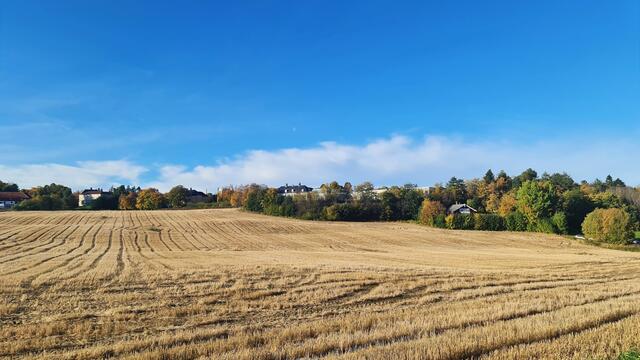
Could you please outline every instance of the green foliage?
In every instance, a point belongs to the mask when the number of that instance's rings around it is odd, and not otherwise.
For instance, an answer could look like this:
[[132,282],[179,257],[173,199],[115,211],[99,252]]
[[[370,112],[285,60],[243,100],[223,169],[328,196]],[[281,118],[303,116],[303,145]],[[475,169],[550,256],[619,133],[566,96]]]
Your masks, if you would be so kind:
[[382,193],[381,200],[381,206],[382,210],[381,219],[387,221],[391,221],[399,219],[398,212],[398,206],[399,198],[394,192],[390,191],[385,191],[387,192]]
[[640,360],[640,350],[634,349],[631,350],[626,352],[619,355],[617,359],[618,360]]
[[400,189],[398,197],[399,197],[399,208],[397,209],[398,213],[398,218],[404,220],[416,220],[418,216],[422,202],[424,199],[423,193],[417,190],[415,185],[407,184]]
[[85,208],[91,210],[113,210],[118,209],[118,199],[113,196],[109,195],[103,195],[98,198],[94,200]]
[[515,211],[506,215],[505,220],[505,226],[507,230],[512,231],[526,231],[528,228],[528,222],[527,218],[524,214],[519,211]]
[[[547,218],[540,218],[542,219],[538,219],[535,223],[531,224],[530,222],[530,226],[529,229],[532,231],[551,234],[556,232],[556,229],[552,220],[553,219]],[[535,227],[531,228],[531,226],[532,225]]]
[[456,177],[452,177],[447,184],[445,190],[445,194],[444,205],[449,206],[456,203],[466,203],[468,196],[467,188],[463,179],[457,179]]
[[556,212],[551,219],[551,222],[554,228],[554,232],[560,234],[568,234],[568,226],[566,214],[563,212]]
[[19,188],[17,184],[10,183],[6,183],[2,181],[0,181],[0,192],[15,192],[19,191]]
[[188,198],[189,190],[181,185],[178,185],[174,187],[167,193],[166,198],[168,205],[173,208],[182,208],[186,206]]
[[567,228],[567,233],[573,234],[577,234],[581,232],[581,225],[587,214],[596,208],[590,198],[583,193],[580,189],[573,189],[566,192],[562,195],[562,209],[566,216]]
[[578,186],[573,179],[566,173],[555,173],[550,175],[546,173],[542,175],[542,180],[549,182],[553,185],[554,188],[561,192],[565,192]]
[[65,186],[56,184],[51,184],[35,188],[30,191],[32,198],[21,202],[14,208],[17,210],[64,210],[77,208],[77,198],[72,193],[71,189]]
[[588,238],[615,244],[624,244],[633,237],[629,221],[629,215],[623,210],[615,208],[609,209],[597,209],[587,215],[582,225],[583,234]]
[[433,223],[433,227],[442,228],[446,228],[446,215],[444,214],[438,214],[434,219]]
[[485,174],[483,178],[483,181],[486,183],[484,184],[489,184],[495,181],[495,177],[491,169],[489,169]]
[[464,230],[472,230],[475,228],[474,215],[461,214],[455,215],[452,214],[447,216],[445,220],[446,222],[447,228],[451,229]]
[[474,215],[474,227],[476,230],[495,231],[501,231],[505,230],[505,223],[504,219],[500,216],[496,214],[482,214],[478,213]]
[[529,180],[524,182],[518,190],[516,195],[518,208],[528,219],[529,223],[534,223],[539,219],[548,218],[552,216],[557,202],[557,198],[555,190],[550,182],[536,182]]
[[16,210],[21,211],[26,210],[30,211],[47,210],[61,210],[65,209],[65,203],[62,198],[57,195],[40,195],[27,200],[21,202],[14,207]]

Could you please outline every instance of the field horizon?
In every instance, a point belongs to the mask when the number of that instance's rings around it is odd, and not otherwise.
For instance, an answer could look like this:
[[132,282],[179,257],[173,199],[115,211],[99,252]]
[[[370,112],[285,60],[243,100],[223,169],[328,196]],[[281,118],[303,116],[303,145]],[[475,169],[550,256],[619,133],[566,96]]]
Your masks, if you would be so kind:
[[383,223],[319,222],[267,216],[231,209],[206,210],[7,212],[0,213],[0,357],[89,359],[99,357],[142,359],[179,358],[279,359],[300,358],[418,358],[441,359],[472,358],[609,358],[640,345],[640,254],[587,246],[560,236],[534,233],[441,230],[404,222]]

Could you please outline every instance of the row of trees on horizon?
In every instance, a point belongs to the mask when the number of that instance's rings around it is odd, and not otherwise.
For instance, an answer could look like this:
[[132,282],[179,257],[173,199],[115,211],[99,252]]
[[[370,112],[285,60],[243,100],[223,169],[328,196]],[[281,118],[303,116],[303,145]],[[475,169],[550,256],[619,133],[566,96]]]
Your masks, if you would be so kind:
[[[290,197],[278,196],[276,189],[255,185],[229,190],[223,197],[248,210],[270,215],[294,217],[313,220],[346,221],[394,221],[401,220],[416,221],[429,226],[453,229],[528,231],[562,234],[584,234],[591,238],[604,241],[624,243],[633,237],[633,231],[640,230],[640,188],[629,187],[621,180],[609,176],[603,181],[576,183],[567,173],[544,174],[540,177],[533,169],[528,169],[519,175],[512,177],[501,171],[496,175],[489,169],[482,178],[464,180],[453,177],[445,184],[437,184],[426,193],[413,184],[392,187],[379,194],[375,192],[372,184],[367,182],[354,186],[348,183],[341,185],[336,182],[324,185],[321,195],[312,193]],[[447,209],[455,203],[465,203],[479,212],[471,216],[447,214]]]
[[[84,209],[105,210],[111,209],[132,210],[151,210],[163,208],[184,208],[241,207],[247,210],[269,215],[293,217],[312,220],[343,221],[416,221],[429,226],[454,229],[529,231],[563,234],[585,234],[599,240],[621,242],[631,237],[632,231],[640,230],[640,188],[629,187],[621,180],[608,176],[603,180],[575,182],[567,173],[544,174],[540,176],[531,168],[514,177],[501,170],[496,176],[490,169],[480,178],[464,180],[453,177],[445,184],[436,184],[426,193],[413,184],[389,187],[385,192],[376,192],[372,183],[367,182],[354,186],[348,182],[341,185],[336,181],[321,185],[321,191],[291,196],[283,196],[274,188],[256,184],[225,188],[203,203],[189,204],[186,187],[179,185],[164,193],[152,188],[144,189],[132,186],[111,187],[111,196],[98,198]],[[78,205],[77,196],[67,186],[52,184],[25,190],[32,197],[16,206],[15,210],[54,210],[75,209]],[[455,216],[447,213],[447,207],[457,203],[465,203],[479,212],[472,216]],[[18,191],[18,185],[0,182],[0,191]]]

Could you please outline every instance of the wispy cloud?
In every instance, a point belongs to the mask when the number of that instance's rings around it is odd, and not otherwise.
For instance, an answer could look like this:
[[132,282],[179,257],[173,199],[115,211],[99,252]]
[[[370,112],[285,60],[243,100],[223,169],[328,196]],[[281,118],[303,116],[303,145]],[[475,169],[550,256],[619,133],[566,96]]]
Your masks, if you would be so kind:
[[[451,176],[466,178],[479,177],[489,168],[496,170],[503,169],[514,175],[531,166],[540,172],[566,171],[577,180],[601,178],[610,173],[634,185],[640,184],[640,173],[635,165],[637,158],[634,143],[622,141],[578,142],[565,139],[538,143],[519,143],[483,141],[473,141],[462,138],[431,136],[418,140],[405,136],[395,135],[360,145],[352,145],[333,142],[324,142],[308,148],[284,148],[271,151],[253,150],[213,165],[206,164],[190,167],[176,164],[147,167],[125,160],[79,162],[72,166],[52,163],[10,166],[0,164],[0,179],[14,181],[24,187],[54,182],[66,184],[76,189],[88,186],[128,183],[156,187],[165,191],[177,184],[210,190],[223,185],[257,183],[272,185],[301,182],[314,185],[333,180],[359,182],[368,180],[380,185],[410,182],[425,185],[446,181]],[[148,181],[140,182],[142,174]]]
[[511,173],[518,173],[529,166],[541,171],[566,171],[578,179],[591,179],[611,173],[635,184],[640,182],[640,172],[632,166],[636,159],[633,143],[605,141],[594,143],[561,140],[531,144],[483,141],[471,141],[460,138],[429,136],[417,141],[405,136],[396,135],[388,138],[376,140],[361,146],[349,145],[332,142],[324,142],[315,147],[282,149],[273,151],[255,150],[212,166],[204,165],[188,168],[176,164],[160,167],[158,180],[152,183],[155,187],[166,189],[176,183],[202,188],[231,184],[262,183],[272,185],[298,181],[313,185],[332,180],[358,182],[369,180],[377,184],[398,184],[409,182],[426,185],[447,180],[451,176],[467,178],[480,176],[489,168],[506,170]]
[[16,183],[25,188],[52,183],[63,184],[77,190],[90,186],[106,186],[121,183],[134,184],[139,182],[139,176],[148,170],[144,167],[125,160],[116,160],[112,161],[87,161],[79,162],[74,165],[65,165],[53,163],[20,165],[16,166],[0,165],[0,179]]

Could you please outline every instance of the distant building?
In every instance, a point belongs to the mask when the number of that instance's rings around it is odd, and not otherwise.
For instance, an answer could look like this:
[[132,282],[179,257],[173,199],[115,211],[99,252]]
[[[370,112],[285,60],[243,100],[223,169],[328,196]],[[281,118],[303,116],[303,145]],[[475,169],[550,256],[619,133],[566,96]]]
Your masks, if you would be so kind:
[[211,198],[206,194],[206,193],[189,188],[188,190],[187,197],[187,202],[190,203],[198,203],[205,202]]
[[79,194],[78,207],[82,207],[90,205],[93,201],[103,196],[110,196],[113,194],[110,192],[105,192],[98,188],[99,189],[88,188],[90,189],[86,189]]
[[[379,187],[381,188],[376,188],[371,190],[371,194],[372,193],[379,198],[386,192],[390,190],[390,188],[386,187]],[[424,193],[424,195],[428,195],[434,189],[431,187],[416,187],[413,189],[420,191]],[[352,196],[356,199],[360,199],[362,195],[361,193],[357,191],[353,191],[353,192]]]
[[297,185],[291,185],[285,184],[285,186],[282,186],[277,189],[278,193],[279,194],[287,196],[292,196],[300,194],[304,194],[312,192],[314,189],[305,185],[303,185],[300,183]]
[[0,209],[7,209],[11,208],[20,202],[24,200],[30,199],[29,195],[23,192],[0,192]]
[[477,213],[477,210],[465,204],[454,204],[449,207],[447,211],[448,214],[454,214],[452,215],[463,214],[472,214]]

